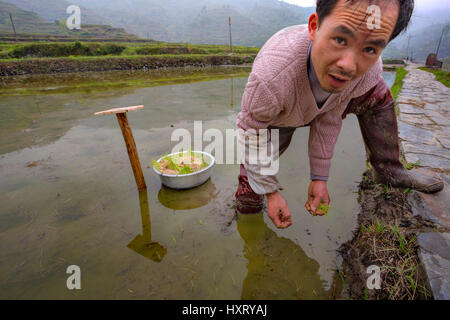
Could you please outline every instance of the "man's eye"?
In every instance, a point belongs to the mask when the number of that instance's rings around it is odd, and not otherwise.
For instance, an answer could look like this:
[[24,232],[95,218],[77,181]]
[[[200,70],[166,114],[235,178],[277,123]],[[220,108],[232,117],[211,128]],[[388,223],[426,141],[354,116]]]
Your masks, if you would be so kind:
[[340,45],[345,45],[346,43],[345,39],[340,37],[337,37],[333,39]]
[[364,48],[364,52],[371,54],[375,54],[376,53],[376,49],[375,49],[372,47],[366,47],[368,48]]

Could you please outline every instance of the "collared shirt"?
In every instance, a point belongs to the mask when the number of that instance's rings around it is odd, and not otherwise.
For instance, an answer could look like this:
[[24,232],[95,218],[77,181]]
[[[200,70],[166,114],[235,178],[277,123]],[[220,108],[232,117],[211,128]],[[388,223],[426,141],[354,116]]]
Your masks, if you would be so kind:
[[312,92],[317,104],[318,108],[321,108],[324,104],[331,94],[331,93],[324,90],[321,86],[314,68],[313,64],[311,60],[311,51],[312,45],[310,45],[308,52],[308,76]]

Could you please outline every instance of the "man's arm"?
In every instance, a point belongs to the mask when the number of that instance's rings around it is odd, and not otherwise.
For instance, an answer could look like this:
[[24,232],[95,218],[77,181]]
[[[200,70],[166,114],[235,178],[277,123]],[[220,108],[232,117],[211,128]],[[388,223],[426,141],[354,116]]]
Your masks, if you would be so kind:
[[304,207],[313,215],[322,215],[326,213],[318,209],[321,204],[329,205],[330,199],[326,184],[328,179],[330,167],[335,145],[342,126],[342,119],[339,113],[339,107],[319,115],[311,122],[308,146],[308,151],[310,162],[310,172],[311,182],[308,189],[308,199]]
[[320,214],[320,212],[316,211],[318,204],[322,202],[328,205],[330,200],[326,188],[326,183],[328,176],[335,144],[342,126],[342,121],[348,113],[352,113],[359,114],[367,111],[376,112],[389,108],[393,108],[394,102],[389,88],[382,77],[376,85],[362,95],[351,100],[347,106],[345,112],[341,115],[335,114],[333,110],[337,111],[337,108],[315,118],[311,126],[309,144],[309,148],[311,175],[311,183],[308,192],[308,200],[305,206],[310,213]]
[[310,174],[313,181],[315,177],[320,177],[324,179],[315,179],[318,180],[326,180],[329,175],[329,171],[331,166],[331,160],[334,152],[334,148],[341,130],[342,124],[342,119],[339,113],[339,108],[334,108],[334,109],[319,115],[311,122],[308,146],[308,151],[310,163]]
[[271,140],[271,135],[268,136],[259,138],[260,129],[268,129],[271,123],[279,114],[283,110],[275,95],[271,92],[267,85],[254,74],[251,72],[242,99],[242,110],[238,116],[237,123],[237,127],[240,129],[239,140],[242,149],[243,164],[247,172],[249,183],[255,193],[262,195],[274,192],[281,188],[275,174],[263,174],[263,165],[258,157],[255,161],[249,161],[250,153],[258,155],[261,149],[270,150]]
[[[267,164],[258,156],[261,150],[266,150],[273,154],[276,151],[274,157],[270,156],[267,158],[271,161],[278,161],[278,151],[271,148],[278,149],[280,141],[273,141],[273,134],[266,135],[266,139],[259,140],[259,129],[268,129],[272,121],[279,115],[282,110],[282,105],[263,81],[259,80],[256,75],[251,74],[242,98],[242,110],[238,116],[237,123],[238,128],[243,129],[239,133],[240,145],[243,149],[243,164],[247,172],[248,182],[255,193],[267,196],[268,215],[278,228],[287,228],[292,224],[291,215],[287,203],[278,191],[282,189],[276,177],[276,171],[267,175],[267,166],[271,167],[271,163]],[[256,161],[249,162],[251,151],[256,152]]]
[[[259,195],[263,195],[275,192],[283,189],[276,176],[276,172],[268,172],[270,167],[273,163],[268,164],[259,156],[262,150],[266,150],[270,153],[274,154],[273,149],[271,148],[277,147],[278,142],[272,143],[272,135],[269,129],[258,130],[250,129],[249,130],[240,132],[239,139],[240,144],[243,149],[243,164],[246,170],[249,183],[253,191]],[[278,161],[278,154],[277,157],[270,159],[270,155],[268,158],[270,161]]]
[[[263,195],[267,198],[267,211],[269,217],[277,228],[288,228],[292,223],[291,215],[286,201],[279,192],[282,188],[278,181],[276,174],[278,170],[278,164],[274,165],[274,162],[278,162],[278,141],[272,141],[273,135],[272,131],[267,130],[268,135],[268,139],[261,138],[266,135],[263,130],[259,130],[259,137],[252,128],[239,134],[240,144],[244,149],[243,158],[243,164],[247,174],[248,182],[253,191],[258,194]],[[267,150],[270,155],[265,159],[258,156],[253,158],[254,162],[250,161],[252,151],[258,155],[261,150]],[[278,140],[277,135],[273,140]],[[279,143],[284,144],[283,139]],[[281,134],[282,139],[286,136]]]

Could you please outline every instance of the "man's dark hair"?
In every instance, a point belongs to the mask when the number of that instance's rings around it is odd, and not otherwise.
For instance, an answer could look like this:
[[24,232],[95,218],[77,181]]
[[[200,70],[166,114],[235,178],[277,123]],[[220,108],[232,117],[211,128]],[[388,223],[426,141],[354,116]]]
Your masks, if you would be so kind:
[[[396,0],[399,5],[399,14],[397,22],[392,34],[390,38],[390,41],[397,37],[402,31],[406,30],[411,18],[413,12],[414,6],[414,0]],[[316,7],[316,11],[318,15],[319,19],[319,24],[327,16],[331,13],[336,4],[337,4],[338,0],[317,0]],[[374,0],[359,0],[360,1],[365,1],[374,2]],[[349,2],[354,2],[358,0],[345,0]],[[393,1],[391,0],[379,0],[382,1]]]

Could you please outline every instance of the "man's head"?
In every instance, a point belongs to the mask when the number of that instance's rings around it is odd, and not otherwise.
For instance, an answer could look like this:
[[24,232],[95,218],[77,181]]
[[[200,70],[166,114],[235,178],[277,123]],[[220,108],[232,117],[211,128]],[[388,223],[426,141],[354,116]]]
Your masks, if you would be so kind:
[[309,17],[309,31],[312,42],[311,58],[321,86],[327,91],[336,93],[345,89],[351,81],[357,79],[370,69],[377,61],[386,45],[406,28],[411,17],[414,5],[414,0],[317,0],[317,11]]

